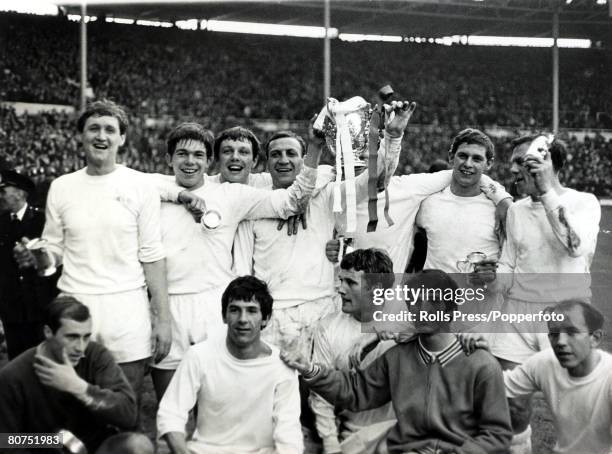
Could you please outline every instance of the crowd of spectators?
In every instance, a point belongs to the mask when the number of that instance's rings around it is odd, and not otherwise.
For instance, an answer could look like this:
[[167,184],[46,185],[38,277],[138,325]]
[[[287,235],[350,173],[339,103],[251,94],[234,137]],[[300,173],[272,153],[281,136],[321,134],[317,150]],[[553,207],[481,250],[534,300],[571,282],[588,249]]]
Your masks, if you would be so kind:
[[[566,132],[562,132],[559,137],[567,146],[568,152],[566,164],[561,171],[560,178],[562,183],[577,190],[591,192],[600,197],[607,197],[612,196],[612,139],[608,139],[599,133],[578,140],[577,135]],[[429,125],[425,126],[411,127],[404,140],[403,151],[398,173],[407,174],[415,172],[426,172],[432,162],[436,159],[447,159],[450,143],[459,130],[445,127]],[[512,193],[514,178],[510,171],[510,159],[512,150],[511,141],[519,135],[518,131],[516,135],[497,137],[490,135],[495,145],[495,158],[489,174],[504,185]]]
[[[17,115],[12,108],[0,107],[0,167],[13,168],[20,172],[30,175],[41,188],[39,202],[44,203],[45,190],[49,182],[59,175],[79,169],[85,165],[85,160],[76,137],[75,120],[72,115],[57,113],[44,113],[33,115]],[[599,134],[579,140],[576,136],[565,133],[560,136],[567,143],[569,151],[567,164],[562,173],[562,180],[569,186],[580,190],[592,192],[600,196],[612,196],[612,139],[608,140]],[[402,158],[397,172],[401,174],[426,171],[435,159],[446,159],[450,142],[459,130],[439,125],[411,126],[404,140]],[[146,172],[166,173],[170,171],[164,157],[166,149],[164,138],[172,126],[172,122],[151,128],[137,118],[132,119],[127,141],[120,156],[121,161],[131,167]],[[496,146],[496,157],[490,174],[511,189],[512,177],[509,170],[510,144],[512,137],[500,138],[492,137]],[[247,123],[245,125],[254,129],[263,142],[270,134]],[[228,123],[221,123],[221,127],[235,125],[235,119],[231,119]]]
[[[193,118],[214,131],[241,123],[254,129],[264,141],[266,132],[257,128],[255,120],[264,118],[301,121],[305,128],[308,119],[320,109],[322,54],[320,40],[225,34],[113,24],[100,19],[88,25],[89,83],[96,98],[110,97],[130,108],[132,127],[121,159],[128,165],[147,172],[166,172],[164,137],[175,122]],[[332,95],[340,100],[357,94],[374,100],[378,87],[391,82],[399,98],[415,100],[419,105],[411,123],[416,125],[406,139],[404,158],[398,172],[423,171],[435,158],[445,158],[451,137],[464,127],[519,129],[541,129],[551,125],[550,94],[550,49],[489,48],[398,43],[345,43],[334,39],[332,46]],[[45,17],[0,13],[0,36],[5,45],[0,46],[0,100],[78,105],[78,24],[61,17]],[[84,166],[84,157],[75,138],[74,117],[61,112],[19,116],[9,107],[0,108],[0,165],[29,174],[43,186],[57,176]],[[608,79],[612,63],[607,50],[561,50],[561,128],[612,128],[612,87]],[[566,184],[602,195],[612,195],[612,143],[599,135],[582,142],[571,136],[565,137],[570,146],[570,161],[563,174]],[[509,139],[496,139],[498,157],[492,172],[501,182],[510,183],[508,162]]]
[[[307,119],[320,107],[322,88],[322,47],[320,39],[271,37],[148,27],[107,23],[100,18],[88,24],[88,59],[89,83],[96,97],[111,97],[128,106],[134,114],[156,117],[173,116],[212,117],[208,120],[213,127],[216,119],[228,116],[262,118]],[[529,127],[549,126],[551,122],[551,53],[549,49],[504,48],[406,43],[350,43],[332,40],[332,95],[338,98],[360,95],[370,98],[384,82],[390,82],[401,96],[419,103],[415,121],[424,124]],[[79,93],[79,24],[60,17],[41,17],[3,13],[0,17],[4,45],[0,47],[0,98],[11,101],[29,101],[77,105]],[[608,83],[612,61],[608,50],[560,49],[560,107],[562,127],[590,128],[612,127],[612,86]]]

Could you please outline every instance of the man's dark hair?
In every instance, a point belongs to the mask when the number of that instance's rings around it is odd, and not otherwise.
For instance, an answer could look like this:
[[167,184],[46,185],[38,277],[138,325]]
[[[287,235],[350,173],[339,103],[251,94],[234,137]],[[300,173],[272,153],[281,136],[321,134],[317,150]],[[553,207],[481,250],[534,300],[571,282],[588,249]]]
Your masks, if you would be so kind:
[[258,158],[260,149],[260,142],[254,133],[250,129],[238,126],[223,130],[215,139],[213,151],[215,159],[219,159],[220,146],[224,140],[234,140],[236,141],[245,140],[250,142],[252,146],[253,159],[255,160]]
[[[443,271],[436,269],[425,269],[409,277],[404,285],[410,288],[418,289],[422,288],[424,292],[430,291],[426,295],[428,300],[436,303],[440,303],[445,313],[452,313],[457,307],[454,301],[454,297],[457,293],[458,285],[450,275]],[[422,299],[419,299],[413,306],[409,307],[412,310],[420,310]],[[452,292],[453,298],[448,299],[443,296],[449,293],[449,288]],[[441,300],[436,296],[442,295]],[[408,305],[413,302],[407,302]]]
[[175,127],[168,136],[167,141],[167,153],[172,157],[179,141],[186,140],[191,140],[203,143],[206,149],[206,155],[208,160],[212,159],[214,137],[212,133],[201,125],[194,122],[184,122]]
[[265,155],[266,153],[266,158],[269,158],[269,151],[270,143],[275,140],[283,138],[291,138],[296,140],[299,142],[301,149],[301,154],[302,158],[305,156],[307,148],[304,139],[300,136],[296,134],[291,131],[279,131],[272,135],[266,143],[264,147]]
[[222,314],[225,318],[230,301],[254,301],[259,303],[263,320],[268,319],[272,313],[272,309],[273,299],[265,282],[253,276],[244,276],[233,279],[225,290],[222,296]]
[[463,144],[474,144],[482,146],[485,148],[485,154],[488,163],[494,159],[494,145],[490,138],[483,132],[477,129],[468,128],[459,132],[452,142],[449,151],[449,155],[450,159],[453,159],[458,148]]
[[129,122],[126,110],[121,106],[110,100],[102,99],[88,104],[85,110],[82,112],[77,121],[77,130],[82,134],[87,119],[93,116],[110,116],[115,118],[118,120],[120,133],[122,135],[126,133]]
[[[567,158],[567,148],[564,142],[555,138],[549,147],[552,162],[554,171],[557,172],[561,170],[564,166]],[[523,144],[524,144],[532,141],[543,134],[532,134],[524,136],[513,139],[511,143],[512,150]]]
[[59,296],[48,305],[45,312],[45,323],[51,330],[54,335],[61,326],[61,319],[67,319],[82,322],[89,320],[91,317],[89,309],[75,298],[70,296]]
[[[371,286],[379,283],[385,288],[389,288],[393,285],[395,277],[393,273],[393,264],[391,259],[387,253],[381,249],[371,248],[366,249],[358,249],[345,255],[340,264],[341,269],[346,270],[354,269],[356,271],[363,271],[366,275],[375,275],[377,282],[367,282]],[[375,277],[370,276],[370,280]]]
[[581,300],[572,299],[563,301],[554,306],[547,308],[546,312],[566,313],[575,308],[580,308],[584,317],[589,333],[593,333],[594,331],[603,329],[605,320],[603,314],[593,306]]

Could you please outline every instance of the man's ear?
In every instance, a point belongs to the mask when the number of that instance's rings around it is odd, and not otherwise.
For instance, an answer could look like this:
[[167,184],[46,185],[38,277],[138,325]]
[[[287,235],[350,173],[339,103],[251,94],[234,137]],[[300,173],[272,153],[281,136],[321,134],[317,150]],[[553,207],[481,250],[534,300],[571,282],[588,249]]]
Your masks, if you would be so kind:
[[119,145],[120,147],[124,145],[126,140],[126,134],[121,134],[120,139],[120,143]]
[[262,318],[261,327],[262,329],[266,327],[268,324],[271,318],[271,316],[270,314],[267,318],[263,319]]
[[167,163],[169,167],[172,167],[172,156],[168,153],[165,154],[166,163]]
[[49,339],[53,337],[53,333],[51,329],[48,325],[44,325],[43,330],[43,332],[45,339]]
[[259,156],[258,154],[254,156],[253,161],[252,167],[251,170],[255,169],[257,167],[259,160]]
[[596,348],[600,345],[603,340],[604,334],[602,329],[597,329],[591,333],[591,346],[592,348]]
[[382,282],[378,281],[374,281],[369,285],[369,289],[372,294],[375,290],[384,288]]

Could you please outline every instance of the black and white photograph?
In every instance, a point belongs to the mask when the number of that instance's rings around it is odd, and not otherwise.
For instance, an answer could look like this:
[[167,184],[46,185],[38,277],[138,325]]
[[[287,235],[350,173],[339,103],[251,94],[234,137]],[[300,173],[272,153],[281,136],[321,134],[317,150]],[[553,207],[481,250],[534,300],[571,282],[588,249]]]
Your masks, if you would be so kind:
[[612,0],[0,0],[0,453],[104,454],[612,454]]

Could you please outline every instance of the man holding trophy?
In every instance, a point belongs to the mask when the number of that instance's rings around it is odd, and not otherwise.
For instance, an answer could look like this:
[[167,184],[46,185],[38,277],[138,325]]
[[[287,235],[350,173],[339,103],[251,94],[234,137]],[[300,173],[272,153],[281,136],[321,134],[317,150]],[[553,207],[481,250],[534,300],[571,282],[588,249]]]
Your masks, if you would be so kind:
[[[322,249],[333,231],[335,222],[334,208],[350,217],[355,211],[354,201],[366,200],[370,181],[375,180],[386,171],[392,173],[397,165],[403,132],[415,108],[415,103],[395,102],[386,107],[388,121],[384,126],[384,139],[379,143],[378,112],[373,111],[363,99],[357,97],[343,103],[332,100],[323,110],[319,121],[314,123],[311,143],[322,149],[325,140],[336,156],[337,167],[336,182],[324,180],[323,184],[316,187],[305,214],[307,229],[297,235],[289,236],[278,230],[275,220],[265,219],[249,222],[250,241],[241,240],[235,244],[234,257],[246,259],[248,272],[267,282],[274,298],[275,310],[263,338],[271,343],[282,346],[298,342],[297,349],[310,356],[312,334],[317,322],[326,315],[336,311],[332,264],[310,251]],[[274,135],[265,147],[274,189],[290,186],[302,165],[305,150],[300,138],[288,131]],[[368,156],[372,157],[372,149],[377,159],[373,170],[366,167]],[[361,168],[362,172],[355,178],[355,168]],[[341,182],[338,177],[343,174],[347,177]],[[440,188],[446,183],[441,177]]]

